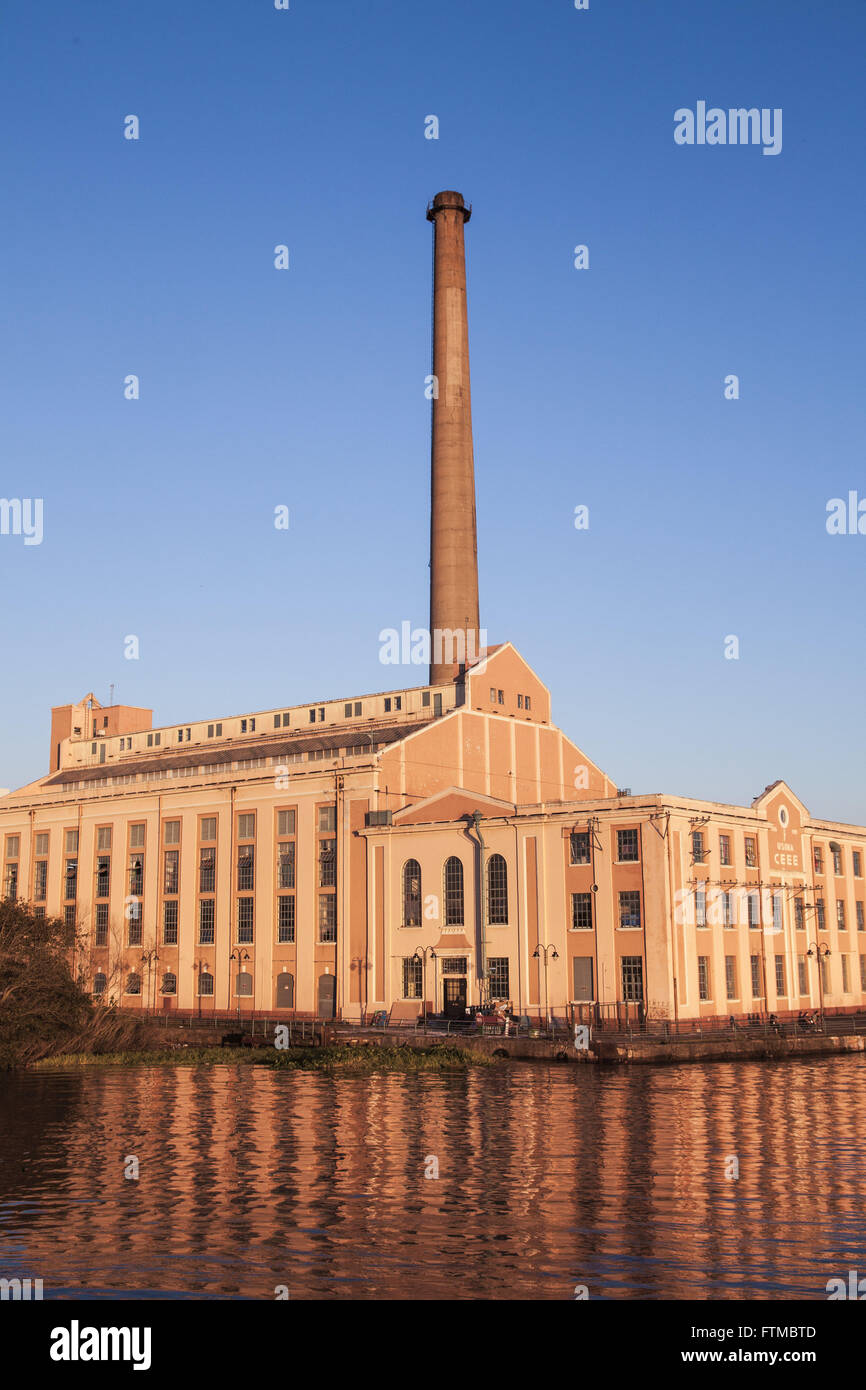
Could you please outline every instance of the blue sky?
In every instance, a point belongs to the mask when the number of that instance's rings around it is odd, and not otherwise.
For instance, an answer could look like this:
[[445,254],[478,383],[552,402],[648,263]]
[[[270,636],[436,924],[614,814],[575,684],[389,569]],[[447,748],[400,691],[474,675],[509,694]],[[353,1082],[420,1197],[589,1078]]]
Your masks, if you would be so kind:
[[[736,0],[723,6],[684,0],[592,0],[584,13],[567,0],[293,0],[287,13],[265,0],[18,3],[6,7],[2,48],[3,187],[2,496],[44,498],[43,544],[1,535],[0,786],[19,786],[47,769],[48,708],[86,693],[153,707],[159,724],[421,683],[424,673],[379,664],[379,630],[427,621],[431,233],[424,206],[440,188],[458,188],[475,208],[467,234],[482,616],[491,641],[511,639],[552,689],[555,720],[622,786],[745,802],[783,776],[816,814],[864,823],[864,536],[828,536],[826,501],[855,489],[864,498],[863,85],[866,9],[858,0]],[[783,151],[674,144],[674,111],[697,104],[783,109]],[[589,245],[590,269],[574,270],[573,246]],[[740,376],[740,400],[723,399],[726,374]],[[289,245],[290,270],[274,270],[274,246]],[[140,140],[122,138],[127,114],[140,117]],[[127,374],[140,376],[140,400],[123,399]],[[126,635],[139,636],[140,660],[123,659]],[[291,508],[288,532],[272,526],[278,504]],[[590,506],[589,530],[574,530],[576,505]],[[740,660],[724,659],[726,635],[739,636]],[[423,138],[427,115],[439,116],[439,140]]]

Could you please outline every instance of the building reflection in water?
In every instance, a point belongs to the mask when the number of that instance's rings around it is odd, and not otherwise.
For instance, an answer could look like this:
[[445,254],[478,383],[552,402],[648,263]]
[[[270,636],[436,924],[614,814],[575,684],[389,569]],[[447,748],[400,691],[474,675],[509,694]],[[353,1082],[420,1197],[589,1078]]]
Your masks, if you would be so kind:
[[[515,1065],[448,1074],[336,1076],[271,1071],[256,1067],[97,1069],[16,1075],[3,1081],[0,1099],[0,1231],[6,1276],[42,1277],[47,1296],[146,1295],[269,1298],[284,1284],[292,1298],[568,1298],[583,1284],[592,1298],[824,1298],[826,1279],[866,1265],[863,1060],[851,1057],[790,1064],[751,1063],[620,1069]],[[139,1180],[123,1177],[130,1155],[139,1159]]]

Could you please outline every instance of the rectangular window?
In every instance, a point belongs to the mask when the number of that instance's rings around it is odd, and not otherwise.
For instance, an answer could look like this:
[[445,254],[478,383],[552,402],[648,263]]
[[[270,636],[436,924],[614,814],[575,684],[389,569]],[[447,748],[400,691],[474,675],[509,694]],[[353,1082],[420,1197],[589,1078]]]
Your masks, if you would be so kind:
[[489,690],[489,699],[491,703],[496,703],[496,689],[492,687]]
[[745,836],[744,839],[745,861],[746,867],[757,867],[757,842],[755,837]]
[[619,927],[632,928],[641,927],[640,891],[635,891],[619,892]]
[[617,861],[622,862],[636,862],[639,856],[638,843],[638,829],[617,830]]
[[504,705],[505,701],[504,696],[504,691],[500,689],[497,692],[497,703],[500,705]]
[[839,876],[843,874],[843,865],[841,849],[835,849],[831,850],[833,862],[833,869],[834,875]]
[[858,900],[855,905],[857,931],[864,931],[864,904],[862,900]]
[[621,961],[622,997],[624,1002],[643,1002],[643,962],[641,956],[624,956]]
[[319,887],[333,887],[336,883],[336,840],[331,838],[319,840]]
[[255,859],[253,844],[246,844],[238,847],[237,862],[237,891],[252,891],[254,887]]
[[786,996],[785,959],[783,955],[775,954],[775,980],[777,996],[781,998]]
[[79,846],[79,833],[77,829],[66,830],[65,843],[66,852],[72,854],[77,853]]
[[64,899],[68,901],[75,901],[77,894],[77,859],[73,858],[68,858],[65,863],[64,884]]
[[593,925],[592,894],[588,893],[575,893],[571,894],[572,904],[572,930],[592,930]]
[[110,856],[105,855],[97,857],[97,877],[96,894],[97,898],[106,898],[109,896],[110,876]]
[[163,902],[163,944],[168,945],[176,945],[178,941],[178,904],[176,899]]
[[802,899],[798,897],[794,901],[795,929],[802,930],[805,928],[805,923],[804,904]]
[[727,866],[732,864],[731,853],[731,839],[730,835],[720,833],[719,839],[720,865]]
[[146,828],[145,823],[135,823],[130,826],[130,832],[129,845],[131,849],[140,849],[145,847],[145,834]]
[[866,991],[866,955],[860,955],[859,959],[860,963],[860,976],[861,990]]
[[110,826],[98,827],[97,834],[97,851],[107,851],[111,849],[112,839],[112,830]]
[[318,905],[318,928],[319,934],[318,938],[320,943],[329,943],[336,942],[336,894],[326,893],[328,894],[319,894]]
[[782,893],[775,891],[772,896],[773,914],[773,925],[775,933],[783,930],[782,904]]
[[426,690],[422,692],[421,702],[423,707],[430,707],[430,690]]
[[815,846],[813,852],[813,860],[815,873],[823,874],[823,854],[820,846]]
[[816,913],[818,930],[826,930],[825,909],[825,905],[823,897],[816,899]]
[[527,694],[525,697],[525,709],[530,711],[531,707],[531,697]]
[[707,927],[707,912],[706,889],[702,887],[695,890],[695,914],[696,926],[702,928]]
[[283,889],[293,889],[295,885],[295,844],[292,840],[278,845],[278,888]]
[[805,955],[801,954],[797,956],[799,995],[808,995],[807,963]]
[[253,943],[254,901],[252,897],[239,897],[237,901],[237,942],[246,944]]
[[751,988],[753,1000],[761,997],[761,982],[760,957],[757,955],[751,955],[750,959],[751,981]]
[[573,984],[574,992],[573,997],[576,1002],[585,1002],[594,1000],[593,979],[593,957],[575,957],[573,961]]
[[570,839],[571,865],[587,865],[591,862],[590,857],[590,836],[588,832],[571,832]]
[[64,923],[67,928],[74,928],[76,923],[76,909],[74,904],[67,904],[64,908]]
[[237,823],[237,835],[239,840],[252,840],[255,836],[255,813],[246,813],[238,816]]
[[523,709],[523,696],[521,692],[517,696],[517,703],[518,709]]
[[323,833],[336,832],[336,806],[320,806],[318,809],[318,832]]
[[413,956],[403,959],[402,966],[402,983],[403,999],[421,999],[423,994],[423,968],[422,961]]
[[843,953],[840,958],[842,971],[842,990],[844,994],[850,992],[849,966],[848,955]]
[[510,998],[509,957],[490,957],[488,967],[488,975],[490,986],[490,993],[492,998],[498,1000],[506,1000]]
[[163,827],[163,841],[165,845],[174,845],[180,843],[180,828],[181,824],[179,820],[165,821]]
[[164,894],[177,894],[178,890],[179,866],[179,850],[165,850],[164,855]]
[[202,847],[200,851],[199,872],[199,892],[215,892],[215,849],[210,847]]
[[35,855],[40,857],[49,855],[49,833],[42,832],[35,835]]
[[97,903],[95,911],[95,923],[94,944],[98,947],[103,947],[107,945],[108,941],[108,903]]
[[732,928],[736,925],[735,918],[735,904],[734,893],[731,891],[723,891],[721,894],[723,914],[723,923],[725,928]]
[[856,850],[852,851],[853,876],[857,878],[862,877],[862,865],[861,852]]
[[703,863],[705,858],[704,837],[703,832],[697,831],[692,833],[692,848],[693,858],[695,863]]
[[136,853],[132,853],[129,857],[128,873],[129,877],[129,886],[128,891],[130,895],[138,896],[142,894],[143,890],[143,855]]
[[280,838],[295,835],[295,829],[296,819],[294,810],[282,810],[278,812],[278,824],[277,833]]
[[760,924],[760,914],[759,895],[755,892],[749,892],[747,896],[747,904],[748,926],[751,928],[757,928]]
[[283,943],[293,943],[295,939],[295,900],[294,895],[285,895],[278,898],[278,942]]
[[391,712],[392,707],[392,703],[391,698],[386,697],[384,700],[384,712]]
[[215,903],[213,899],[202,899],[199,904],[199,945],[214,944],[215,920]]
[[465,957],[446,957],[441,960],[441,973],[444,975],[461,975],[466,974],[467,962]]
[[35,862],[34,871],[34,901],[39,902],[44,901],[46,897],[48,864],[46,860],[39,860]]
[[216,840],[217,836],[217,817],[203,817],[200,823],[200,838],[202,842],[211,842]]
[[836,899],[836,912],[837,928],[840,930],[846,930],[846,924],[845,903],[843,899]]
[[709,976],[709,958],[705,956],[699,956],[697,961],[698,969],[698,978],[699,998],[702,1002],[710,999]]
[[725,957],[726,998],[732,1000],[738,998],[737,989],[736,957],[729,955]]

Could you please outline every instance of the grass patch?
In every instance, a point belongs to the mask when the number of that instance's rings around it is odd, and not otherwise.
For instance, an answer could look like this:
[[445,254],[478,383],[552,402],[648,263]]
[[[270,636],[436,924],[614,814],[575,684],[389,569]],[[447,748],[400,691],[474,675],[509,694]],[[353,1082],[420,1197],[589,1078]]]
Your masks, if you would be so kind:
[[56,1055],[30,1063],[29,1069],[77,1068],[95,1066],[130,1067],[148,1066],[247,1065],[269,1066],[281,1070],[326,1071],[349,1071],[358,1073],[437,1071],[496,1064],[485,1055],[471,1053],[447,1044],[424,1048],[393,1046],[334,1044],[324,1047],[295,1047],[280,1051],[273,1048],[179,1048],[94,1054],[80,1052]]

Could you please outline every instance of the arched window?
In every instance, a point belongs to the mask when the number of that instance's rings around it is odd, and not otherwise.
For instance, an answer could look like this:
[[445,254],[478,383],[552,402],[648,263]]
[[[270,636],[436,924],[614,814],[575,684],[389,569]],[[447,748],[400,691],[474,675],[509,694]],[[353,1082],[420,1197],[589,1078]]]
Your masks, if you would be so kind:
[[462,925],[464,921],[464,895],[463,866],[459,858],[452,856],[446,861],[444,869],[444,925]]
[[163,995],[176,995],[177,991],[177,979],[175,973],[168,972],[163,975],[161,991]]
[[508,921],[508,892],[506,859],[500,854],[494,854],[489,857],[487,868],[488,892],[488,922],[493,925],[506,925]]
[[107,978],[105,974],[101,972],[96,974],[94,978],[93,991],[94,995],[99,996],[105,993],[107,986]]
[[128,975],[126,986],[126,994],[131,995],[141,995],[141,977],[137,974],[133,972]]
[[198,978],[198,992],[200,996],[212,996],[214,993],[214,977],[208,972],[202,972]]
[[419,862],[410,858],[405,864],[403,870],[403,919],[402,926],[407,927],[421,927],[421,872]]
[[280,1008],[294,1008],[294,976],[289,972],[285,971],[278,974],[276,978],[276,992],[275,1007]]
[[329,974],[319,976],[317,992],[317,1017],[326,1020],[332,1019],[335,1014],[336,992],[336,976]]
[[248,997],[252,995],[253,991],[253,985],[252,974],[245,972],[241,972],[236,977],[236,995],[240,997]]

